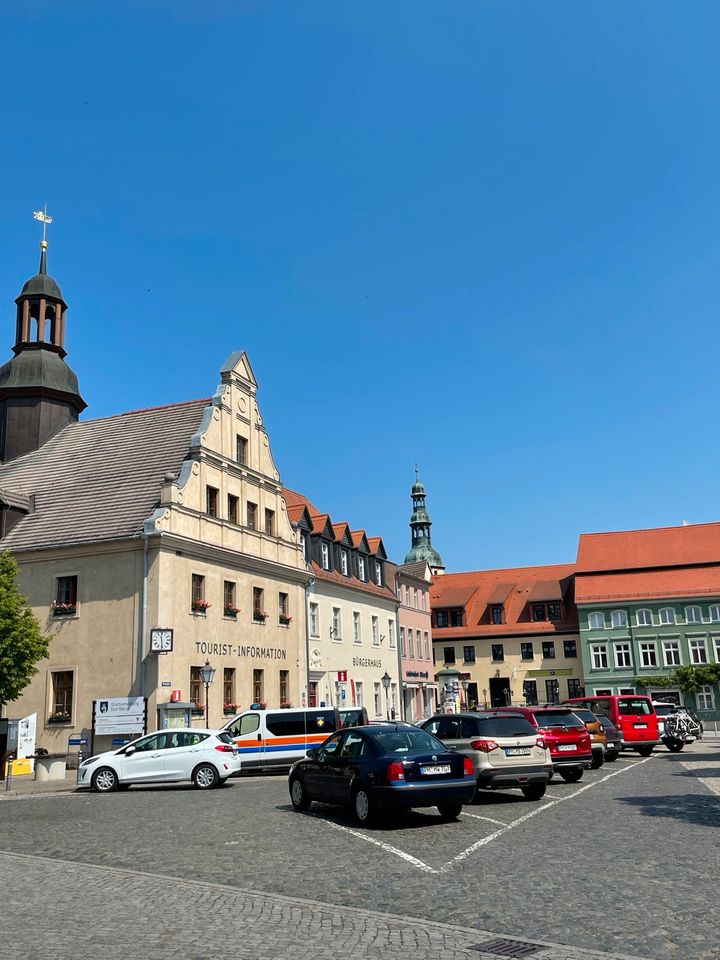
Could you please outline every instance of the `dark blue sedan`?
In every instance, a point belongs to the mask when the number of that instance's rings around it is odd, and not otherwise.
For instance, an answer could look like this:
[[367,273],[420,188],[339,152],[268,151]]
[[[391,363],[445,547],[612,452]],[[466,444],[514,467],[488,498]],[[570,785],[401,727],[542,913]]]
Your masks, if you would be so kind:
[[313,801],[350,807],[359,823],[367,825],[380,810],[436,806],[444,820],[454,820],[459,816],[463,804],[470,803],[475,793],[475,775],[470,758],[450,751],[435,737],[409,723],[387,723],[344,729],[332,735],[318,748],[309,751],[306,758],[295,763],[290,770],[289,787],[292,804],[297,811],[307,810]]

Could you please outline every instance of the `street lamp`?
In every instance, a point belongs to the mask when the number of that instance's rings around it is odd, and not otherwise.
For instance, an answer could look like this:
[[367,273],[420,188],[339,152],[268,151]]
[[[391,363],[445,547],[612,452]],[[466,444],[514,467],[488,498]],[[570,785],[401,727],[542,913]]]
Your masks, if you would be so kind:
[[386,701],[386,719],[390,721],[389,698],[389,690],[391,682],[391,678],[386,671],[381,679],[385,691]]
[[461,681],[464,697],[463,696],[465,708],[467,710],[469,707],[467,698],[467,694],[469,683],[467,679],[464,679]]
[[210,665],[208,659],[200,670],[201,677],[205,687],[205,713],[206,727],[209,727],[209,709],[208,705],[209,685],[213,682],[216,668]]

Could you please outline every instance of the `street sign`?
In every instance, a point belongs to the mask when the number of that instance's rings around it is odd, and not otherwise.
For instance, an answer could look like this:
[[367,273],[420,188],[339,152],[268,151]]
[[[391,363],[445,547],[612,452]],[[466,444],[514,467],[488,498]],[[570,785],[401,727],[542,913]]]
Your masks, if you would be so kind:
[[70,737],[67,743],[71,746],[85,746],[88,742],[86,738],[78,737]]
[[113,738],[111,742],[111,746],[116,747],[123,746],[130,742],[130,739],[118,738]]

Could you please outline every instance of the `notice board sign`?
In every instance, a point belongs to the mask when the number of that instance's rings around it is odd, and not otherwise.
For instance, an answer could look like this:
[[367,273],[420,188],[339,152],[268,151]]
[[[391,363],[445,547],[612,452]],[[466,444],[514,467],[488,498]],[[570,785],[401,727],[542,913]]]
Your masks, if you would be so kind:
[[144,697],[116,698],[101,698],[94,701],[93,718],[93,728],[95,735],[102,736],[118,734],[140,734],[145,733],[147,709],[147,701]]

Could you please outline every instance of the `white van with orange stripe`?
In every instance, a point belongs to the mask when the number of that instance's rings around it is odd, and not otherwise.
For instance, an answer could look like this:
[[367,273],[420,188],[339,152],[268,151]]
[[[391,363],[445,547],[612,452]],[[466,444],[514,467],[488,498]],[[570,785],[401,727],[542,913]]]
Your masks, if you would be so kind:
[[330,735],[341,727],[341,717],[335,708],[320,708],[278,709],[251,709],[240,714],[225,724],[222,728],[235,740],[244,770],[279,766],[288,767],[297,760],[305,757],[308,750],[318,746]]

